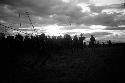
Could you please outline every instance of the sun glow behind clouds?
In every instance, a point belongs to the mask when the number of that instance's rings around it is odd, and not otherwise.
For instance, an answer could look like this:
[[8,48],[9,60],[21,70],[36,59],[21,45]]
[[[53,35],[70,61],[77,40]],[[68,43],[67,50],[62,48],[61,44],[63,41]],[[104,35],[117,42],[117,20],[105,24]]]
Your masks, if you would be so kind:
[[63,31],[61,29],[65,27],[63,26],[59,26],[56,24],[52,25],[48,25],[43,27],[45,29],[45,33],[48,35],[52,36],[55,35],[53,36],[58,36],[63,34]]
[[[86,29],[85,28],[81,29],[83,28],[79,29],[74,29],[68,30],[67,31],[66,26],[60,26],[56,24],[52,25],[48,25],[41,28],[45,30],[45,34],[52,36],[54,35],[55,36],[63,35],[67,33],[69,33],[69,34],[73,32],[74,32],[74,36],[76,34],[85,33],[89,33],[98,32],[102,32],[104,28],[105,30],[106,26],[98,25],[91,25],[90,28]],[[68,27],[71,28],[73,27]]]
[[[105,30],[102,30],[106,28],[106,26],[98,25],[92,25],[87,27],[89,28],[83,28],[85,27],[81,28],[77,28],[79,29],[75,28],[73,30],[72,27],[67,27],[70,28],[72,29],[68,29],[67,28],[66,26],[60,26],[56,24],[52,25],[48,25],[39,27],[35,27],[35,31],[33,30],[31,29],[33,28],[20,28],[20,30],[24,31],[22,32],[31,33],[38,34],[45,33],[47,35],[54,36],[58,36],[62,35],[67,34],[67,33],[71,35],[71,34],[74,35],[82,33],[86,33],[84,34],[89,33],[98,32],[102,32]],[[16,32],[15,30],[14,32]],[[72,34],[73,33],[75,34]]]

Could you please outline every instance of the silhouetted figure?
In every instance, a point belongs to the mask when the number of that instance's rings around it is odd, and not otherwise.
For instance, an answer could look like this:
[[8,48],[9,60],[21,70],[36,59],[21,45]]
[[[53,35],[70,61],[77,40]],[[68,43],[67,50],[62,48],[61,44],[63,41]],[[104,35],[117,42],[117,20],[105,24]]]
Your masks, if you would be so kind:
[[112,43],[110,39],[109,41],[107,41],[109,47],[113,46],[112,45]]
[[78,38],[76,34],[73,39],[73,51],[76,51],[74,50],[78,51]]
[[83,45],[84,48],[86,48],[86,42],[84,42]]
[[71,48],[72,43],[72,39],[70,35],[66,34],[64,36],[64,46],[67,48]]
[[83,49],[83,40],[85,40],[85,38],[81,32],[79,39],[79,48]]
[[95,45],[95,41],[96,41],[94,36],[92,34],[90,40],[89,45],[90,47],[94,47]]

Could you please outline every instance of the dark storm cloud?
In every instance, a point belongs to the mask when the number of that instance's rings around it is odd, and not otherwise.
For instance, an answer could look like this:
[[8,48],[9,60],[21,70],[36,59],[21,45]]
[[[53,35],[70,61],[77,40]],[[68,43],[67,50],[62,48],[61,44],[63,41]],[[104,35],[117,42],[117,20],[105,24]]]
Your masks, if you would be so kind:
[[[25,9],[23,10],[27,9],[31,10],[33,13],[38,14],[41,16],[44,15],[50,15],[54,13],[61,14],[61,13],[65,14],[64,13],[68,15],[75,16],[75,17],[77,16],[73,14],[75,13],[74,10],[79,13],[79,9],[81,11],[80,7],[75,6],[76,4],[71,5],[73,4],[71,3],[65,3],[60,0],[2,0],[1,3],[4,4],[10,5],[15,7],[15,8],[17,7]],[[77,0],[75,1],[82,2],[84,1],[85,2],[88,0]]]
[[16,8],[20,8],[20,9],[32,11],[33,14],[42,15],[40,16],[44,15],[47,15],[51,13],[51,8],[56,5],[58,4],[58,5],[63,3],[59,0],[4,0],[0,2],[4,4],[10,5]]
[[[92,4],[88,6],[91,10],[91,13],[85,12],[83,14],[82,9],[82,8],[77,6],[76,4],[73,4],[73,0],[72,1],[72,3],[65,3],[60,0],[1,0],[0,3],[1,3],[0,8],[1,10],[0,15],[0,19],[1,19],[9,23],[16,24],[18,24],[20,20],[24,25],[29,24],[29,22],[26,16],[24,15],[23,15],[21,20],[18,19],[19,8],[22,13],[26,12],[24,11],[28,11],[30,12],[32,21],[36,26],[45,24],[47,25],[52,24],[65,25],[63,24],[70,25],[70,23],[74,25],[78,25],[78,26],[84,24],[88,26],[92,25],[96,25],[113,26],[117,26],[119,23],[120,19],[116,21],[114,21],[114,19],[116,16],[115,14],[111,15],[101,13],[102,10],[110,8],[117,8],[121,6],[114,4],[116,5],[102,6],[98,6],[92,5]],[[78,3],[83,2],[88,2],[88,0],[74,0]],[[92,13],[95,12],[99,14],[100,15],[91,16],[90,14]],[[5,17],[2,15],[5,15],[9,17]],[[77,26],[75,27],[72,28],[78,28]],[[39,20],[39,18],[40,18],[43,18],[41,19]],[[37,18],[35,17],[40,17]],[[5,7],[6,5],[6,9]],[[85,28],[84,26],[83,28]]]
[[81,11],[82,9],[80,7],[69,4],[64,4],[66,5],[59,6],[53,9],[53,11],[56,15],[55,14],[54,19],[59,21],[63,23],[67,22],[70,23],[77,23],[75,24],[79,23],[79,19],[80,19],[88,14],[86,13],[82,13]]
[[42,6],[40,7],[49,6],[47,5],[51,6],[56,4],[60,2],[60,0],[1,0],[0,3],[5,4],[6,4],[19,7],[20,5],[21,7],[24,6],[22,7],[27,6],[25,7],[30,6],[36,6],[37,7]]
[[[19,9],[23,14],[25,11],[29,11],[31,15],[36,16],[40,16],[44,18],[43,21],[44,19],[47,25],[47,21],[49,23],[53,23],[54,22],[49,22],[52,21],[59,23],[58,22],[60,23],[58,24],[63,24],[67,23],[66,20],[67,22],[67,17],[68,17],[71,23],[80,23],[78,22],[77,22],[81,17],[85,15],[86,14],[84,14],[80,11],[83,10],[79,7],[75,5],[72,5],[72,3],[65,3],[60,0],[3,0],[1,2],[0,1],[1,5],[3,8],[1,13],[0,14],[2,18],[4,16],[2,15],[7,15],[9,18],[9,14],[12,17],[9,12],[4,12],[4,10],[6,10],[4,7],[6,4],[9,8],[11,12],[12,10],[14,14],[15,12],[16,16],[15,18],[17,18],[18,14],[16,13],[19,13]],[[57,15],[52,18],[48,17],[51,15],[55,15],[53,14]],[[14,21],[13,18],[12,20]],[[6,19],[5,17],[4,19]],[[41,23],[43,23],[42,21]],[[79,1],[80,3],[80,0]],[[14,8],[14,11],[13,10]]]

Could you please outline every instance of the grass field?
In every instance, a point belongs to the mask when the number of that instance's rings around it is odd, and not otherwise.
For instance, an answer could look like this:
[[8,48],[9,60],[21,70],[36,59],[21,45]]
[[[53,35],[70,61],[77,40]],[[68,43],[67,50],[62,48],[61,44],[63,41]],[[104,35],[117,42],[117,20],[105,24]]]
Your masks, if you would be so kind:
[[124,80],[122,75],[124,70],[123,71],[124,63],[124,50],[125,46],[114,46],[110,47],[99,47],[94,49],[90,48],[87,48],[75,50],[72,53],[71,49],[58,50],[47,52],[44,53],[35,51],[27,52],[24,53],[20,51],[20,53],[13,52],[9,53],[14,55],[12,56],[8,56],[4,62],[7,62],[7,70],[8,74],[5,74],[5,80],[3,80],[3,83],[32,83],[51,82],[83,82],[87,83],[92,82],[112,82],[123,83],[122,81]]

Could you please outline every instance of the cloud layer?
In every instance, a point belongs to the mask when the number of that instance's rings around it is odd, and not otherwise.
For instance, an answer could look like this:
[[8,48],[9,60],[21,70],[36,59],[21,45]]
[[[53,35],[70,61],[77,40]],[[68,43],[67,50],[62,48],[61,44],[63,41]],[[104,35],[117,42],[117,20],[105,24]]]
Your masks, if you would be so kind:
[[[90,31],[91,32],[99,37],[101,36],[110,35],[109,32],[113,30],[115,31],[119,30],[122,32],[124,32],[125,28],[124,27],[120,27],[118,26],[124,25],[125,21],[124,17],[125,13],[125,9],[123,7],[122,0],[121,1],[117,0],[103,1],[105,0],[1,0],[0,3],[0,11],[1,9],[0,16],[0,23],[9,26],[13,26],[13,27],[18,29],[20,23],[22,24],[21,26],[22,28],[31,27],[29,19],[26,13],[28,11],[30,15],[30,18],[33,24],[36,28],[51,25],[64,26],[63,31],[64,29],[67,33],[71,33],[71,30],[75,31],[75,29],[80,29],[84,31],[85,29],[89,29]],[[107,27],[103,30],[103,29],[98,30],[94,29],[96,30],[94,31],[99,31],[94,33],[93,32],[91,28],[92,25],[97,26],[101,25]],[[19,16],[19,12],[20,14],[20,19]],[[103,31],[101,30],[105,31],[106,32],[101,32]],[[70,30],[70,32],[67,31]]]

